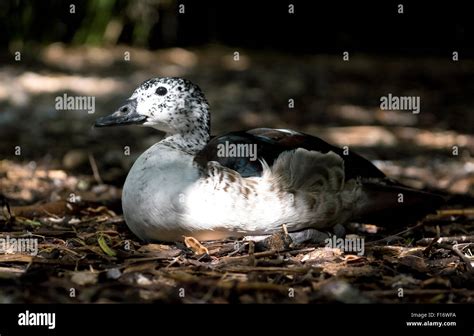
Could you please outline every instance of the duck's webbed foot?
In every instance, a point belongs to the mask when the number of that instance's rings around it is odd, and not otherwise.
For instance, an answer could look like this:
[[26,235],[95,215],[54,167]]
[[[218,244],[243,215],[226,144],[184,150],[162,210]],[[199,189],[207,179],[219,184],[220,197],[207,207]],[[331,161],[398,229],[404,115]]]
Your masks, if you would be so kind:
[[325,240],[331,236],[328,232],[324,232],[311,228],[300,231],[289,233],[289,235],[294,243],[295,244],[297,245],[305,243],[320,244],[324,243]]
[[289,233],[289,237],[290,236],[294,244],[298,245],[299,244],[306,243],[317,244],[321,244],[325,243],[326,239],[331,238],[332,235],[334,235],[338,238],[341,238],[345,236],[346,232],[345,228],[341,224],[337,224],[337,225],[333,227],[332,232],[325,232],[321,231],[311,228],[303,230],[296,232]]
[[272,235],[258,236],[246,236],[243,240],[252,240],[257,243],[257,247],[261,247],[263,249],[269,249],[274,248],[279,249],[290,248],[303,243],[318,244],[322,244],[326,242],[324,241],[334,235],[338,238],[344,237],[346,233],[345,228],[339,224],[333,227],[332,232],[324,232],[311,228],[306,229],[296,232],[290,232],[286,234],[285,232],[278,232]]

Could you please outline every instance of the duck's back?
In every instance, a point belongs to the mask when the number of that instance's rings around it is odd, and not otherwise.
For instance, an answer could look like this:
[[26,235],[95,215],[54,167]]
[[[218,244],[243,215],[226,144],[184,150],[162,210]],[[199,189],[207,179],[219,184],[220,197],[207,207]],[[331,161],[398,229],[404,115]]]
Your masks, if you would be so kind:
[[338,155],[343,159],[345,176],[346,180],[359,177],[366,178],[386,178],[385,174],[382,172],[369,161],[352,151],[345,152],[343,149],[332,145],[317,137],[294,131],[288,130],[265,128],[258,128],[245,131],[231,132],[218,137],[214,137],[203,150],[198,153],[195,158],[195,162],[203,166],[210,161],[217,161],[222,165],[238,172],[244,177],[255,176],[259,176],[262,171],[262,167],[258,160],[252,160],[248,157],[236,156],[225,156],[219,155],[219,147],[230,144],[252,146],[256,146],[258,158],[264,159],[270,167],[282,152],[299,148],[303,148],[312,151],[323,153],[333,152]]

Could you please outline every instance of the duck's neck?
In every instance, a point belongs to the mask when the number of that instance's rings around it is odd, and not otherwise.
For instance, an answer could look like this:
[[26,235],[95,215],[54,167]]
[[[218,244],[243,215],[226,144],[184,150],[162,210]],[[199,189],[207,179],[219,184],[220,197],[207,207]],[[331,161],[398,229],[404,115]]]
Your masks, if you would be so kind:
[[196,129],[186,132],[174,134],[166,134],[165,138],[160,141],[160,145],[163,145],[175,149],[180,150],[190,155],[194,155],[198,152],[203,149],[210,140],[210,136],[208,128],[206,129]]
[[160,145],[166,146],[175,149],[179,150],[190,155],[194,155],[206,146],[210,139],[210,116],[207,102],[203,96],[198,100],[191,100],[186,102],[186,109],[180,110],[169,122],[166,132],[165,138],[160,141]]

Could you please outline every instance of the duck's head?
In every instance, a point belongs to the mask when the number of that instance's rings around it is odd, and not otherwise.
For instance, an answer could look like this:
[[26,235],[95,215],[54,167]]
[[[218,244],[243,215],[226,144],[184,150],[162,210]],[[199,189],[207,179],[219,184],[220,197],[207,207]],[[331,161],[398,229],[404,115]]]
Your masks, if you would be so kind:
[[164,132],[168,135],[180,134],[184,135],[198,131],[209,133],[210,119],[207,101],[199,87],[188,80],[182,78],[172,77],[163,77],[150,79],[141,84],[134,92],[130,98],[116,111],[110,115],[97,119],[95,123],[96,127],[114,126],[121,125],[139,125],[152,127]]

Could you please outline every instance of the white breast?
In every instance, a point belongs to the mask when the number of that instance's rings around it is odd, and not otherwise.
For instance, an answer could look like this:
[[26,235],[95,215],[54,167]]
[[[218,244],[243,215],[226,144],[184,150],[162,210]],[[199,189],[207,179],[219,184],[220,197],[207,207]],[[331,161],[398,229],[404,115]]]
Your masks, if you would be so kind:
[[122,204],[125,220],[130,229],[138,236],[145,240],[172,240],[181,239],[183,234],[187,231],[180,218],[183,211],[182,193],[199,178],[198,170],[192,166],[192,156],[183,153],[163,146],[158,143],[151,147],[138,158],[131,169],[124,184],[122,199]]

